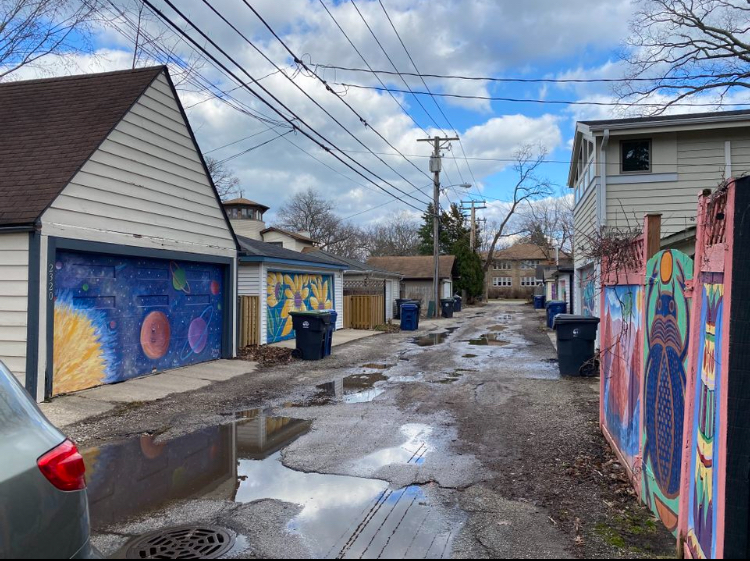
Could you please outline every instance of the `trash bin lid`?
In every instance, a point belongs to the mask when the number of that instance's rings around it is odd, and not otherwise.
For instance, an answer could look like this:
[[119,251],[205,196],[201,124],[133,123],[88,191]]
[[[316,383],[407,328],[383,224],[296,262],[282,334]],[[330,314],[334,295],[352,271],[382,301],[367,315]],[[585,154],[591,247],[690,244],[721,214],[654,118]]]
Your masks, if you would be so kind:
[[402,303],[401,309],[404,310],[404,309],[411,310],[416,310],[418,309],[418,305],[414,303],[408,302],[403,304]]
[[567,314],[560,314],[555,317],[555,324],[600,324],[600,318],[596,317],[591,317],[579,315]]

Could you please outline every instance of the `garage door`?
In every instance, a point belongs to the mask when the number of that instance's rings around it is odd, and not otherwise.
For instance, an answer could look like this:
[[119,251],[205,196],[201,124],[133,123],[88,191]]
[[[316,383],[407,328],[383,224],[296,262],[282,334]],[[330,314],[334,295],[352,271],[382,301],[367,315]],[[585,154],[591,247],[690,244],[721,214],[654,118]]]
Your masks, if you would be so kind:
[[267,277],[267,343],[272,343],[295,338],[295,334],[292,328],[292,319],[289,312],[296,311],[321,310],[334,310],[334,289],[333,276],[327,275],[270,271]]
[[54,344],[53,351],[53,395],[121,381],[151,373],[220,358],[223,336],[224,271],[222,266],[208,264],[69,252],[58,252],[55,266]]

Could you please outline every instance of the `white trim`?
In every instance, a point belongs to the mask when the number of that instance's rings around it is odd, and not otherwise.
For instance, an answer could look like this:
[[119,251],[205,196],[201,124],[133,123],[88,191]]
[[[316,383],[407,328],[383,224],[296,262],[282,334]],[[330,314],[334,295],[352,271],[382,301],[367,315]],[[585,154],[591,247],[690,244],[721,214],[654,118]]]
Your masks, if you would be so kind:
[[727,140],[726,139],[724,149],[725,147],[725,179],[729,179],[732,178],[732,171],[731,148],[731,141]]
[[624,175],[613,175],[607,176],[606,180],[608,184],[618,185],[625,184],[641,184],[667,182],[678,182],[678,173],[642,173],[644,174]]

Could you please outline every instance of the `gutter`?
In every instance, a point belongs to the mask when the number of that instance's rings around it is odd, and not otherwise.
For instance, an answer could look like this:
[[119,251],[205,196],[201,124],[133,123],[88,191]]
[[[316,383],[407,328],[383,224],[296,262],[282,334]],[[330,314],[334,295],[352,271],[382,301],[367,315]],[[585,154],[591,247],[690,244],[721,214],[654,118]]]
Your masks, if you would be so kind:
[[653,127],[683,126],[718,123],[724,122],[731,123],[746,121],[750,118],[750,114],[745,114],[729,116],[723,115],[709,116],[705,116],[697,118],[672,119],[654,120],[647,120],[629,123],[618,123],[614,121],[599,125],[593,124],[589,125],[591,132],[598,132],[612,130],[626,130]]
[[610,129],[608,128],[604,130],[600,154],[601,154],[601,163],[598,199],[598,218],[599,226],[602,227],[606,226],[607,218],[607,160],[606,155],[610,137]]
[[296,260],[276,258],[261,256],[239,256],[239,263],[259,263],[263,262],[283,264],[295,266],[303,266],[313,268],[331,269],[333,270],[344,271],[346,268],[338,265],[311,262],[300,260]]
[[28,232],[35,231],[36,227],[32,224],[27,225],[11,226],[0,226],[0,233],[7,233]]

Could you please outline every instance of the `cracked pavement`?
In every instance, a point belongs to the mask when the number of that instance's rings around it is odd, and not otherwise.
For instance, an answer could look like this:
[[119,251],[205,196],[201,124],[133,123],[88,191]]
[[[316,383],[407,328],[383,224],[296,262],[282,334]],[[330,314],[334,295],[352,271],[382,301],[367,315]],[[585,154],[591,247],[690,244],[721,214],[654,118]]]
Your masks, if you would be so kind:
[[[153,530],[182,524],[209,523],[231,529],[239,538],[226,557],[245,558],[379,557],[495,558],[644,557],[669,554],[672,542],[666,532],[630,533],[619,519],[647,521],[651,516],[631,498],[616,497],[609,476],[598,468],[571,470],[577,458],[589,458],[599,466],[610,457],[597,428],[598,379],[560,379],[554,352],[538,314],[525,304],[495,303],[467,310],[427,332],[380,335],[341,346],[329,360],[270,367],[196,391],[173,395],[152,403],[127,405],[65,429],[82,446],[90,468],[94,543],[106,555],[122,556],[127,540]],[[614,544],[602,527],[615,527],[626,542]]]

